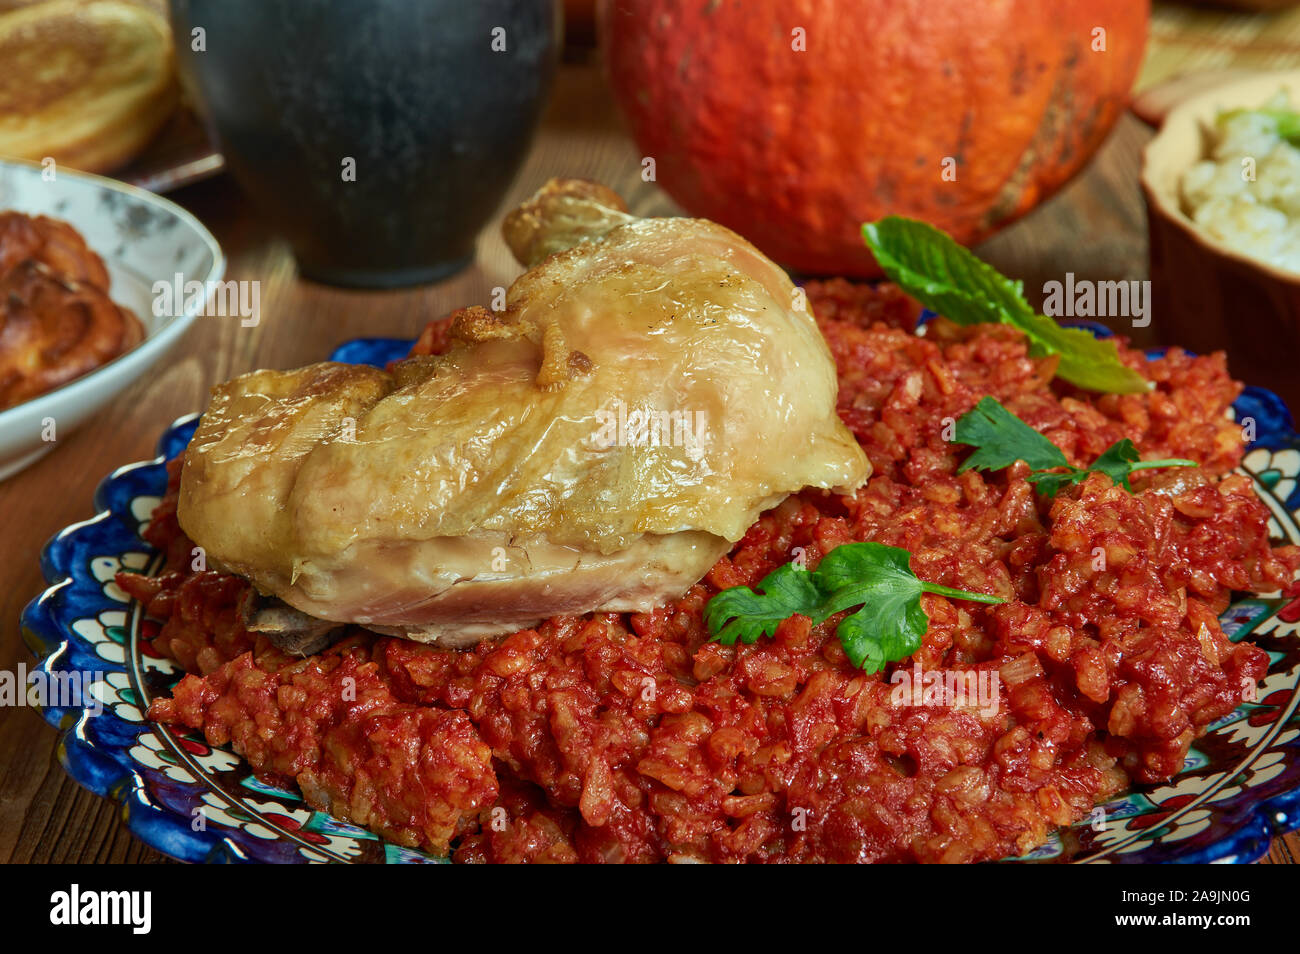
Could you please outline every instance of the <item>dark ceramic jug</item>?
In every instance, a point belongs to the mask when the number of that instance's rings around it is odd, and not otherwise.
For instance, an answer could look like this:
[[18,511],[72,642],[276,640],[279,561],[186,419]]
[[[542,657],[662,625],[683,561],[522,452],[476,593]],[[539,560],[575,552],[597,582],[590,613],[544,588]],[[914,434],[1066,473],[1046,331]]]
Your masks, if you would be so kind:
[[263,213],[290,240],[303,275],[323,282],[368,287],[391,287],[433,281],[454,273],[473,257],[475,236],[496,210],[525,155],[549,90],[560,44],[560,9],[553,0],[170,0],[179,63],[235,176]]

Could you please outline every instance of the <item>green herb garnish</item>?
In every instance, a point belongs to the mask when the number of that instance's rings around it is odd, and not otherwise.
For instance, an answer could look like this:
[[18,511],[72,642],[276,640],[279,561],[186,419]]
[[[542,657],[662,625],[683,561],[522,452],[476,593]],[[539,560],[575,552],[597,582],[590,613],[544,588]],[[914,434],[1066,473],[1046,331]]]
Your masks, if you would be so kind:
[[986,471],[1003,469],[1022,459],[1033,471],[1027,479],[1041,492],[1052,498],[1064,487],[1080,483],[1092,472],[1101,472],[1110,477],[1113,483],[1131,492],[1129,476],[1136,471],[1161,467],[1196,466],[1194,461],[1183,459],[1168,459],[1142,462],[1134,444],[1126,437],[1112,445],[1087,468],[1077,468],[1069,465],[1063,451],[1047,438],[1009,411],[994,398],[986,396],[969,412],[957,420],[953,440],[977,448],[959,468],[958,473],[971,469]]
[[739,585],[716,594],[705,607],[704,616],[714,640],[732,646],[737,640],[749,644],[774,635],[779,624],[797,613],[809,617],[816,626],[838,612],[857,606],[862,608],[840,621],[835,632],[852,664],[869,673],[880,672],[888,662],[904,659],[918,649],[929,622],[920,600],[922,592],[990,604],[1007,602],[1000,597],[962,591],[919,580],[910,569],[910,553],[903,549],[872,542],[844,544],[827,553],[814,572],[792,563],[777,568],[759,583],[756,590]]
[[956,324],[999,323],[1010,324],[1026,334],[1033,357],[1058,356],[1057,376],[1084,389],[1109,393],[1145,393],[1153,386],[1138,373],[1121,362],[1115,342],[1097,338],[1082,329],[1063,328],[1052,319],[1034,311],[1023,295],[1023,282],[1009,280],[937,228],[920,221],[897,216],[889,216],[862,226],[864,239],[884,273],[910,296]]

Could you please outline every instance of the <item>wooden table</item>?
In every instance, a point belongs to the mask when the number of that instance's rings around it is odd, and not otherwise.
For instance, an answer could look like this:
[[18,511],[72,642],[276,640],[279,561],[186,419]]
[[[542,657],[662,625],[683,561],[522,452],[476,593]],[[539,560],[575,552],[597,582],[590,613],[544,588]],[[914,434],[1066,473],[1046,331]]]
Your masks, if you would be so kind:
[[[257,367],[292,367],[318,360],[341,340],[361,336],[415,336],[426,321],[465,304],[487,302],[493,287],[508,284],[519,271],[497,233],[499,216],[485,229],[474,266],[443,284],[406,291],[361,293],[299,281],[288,248],[260,223],[231,180],[224,176],[172,195],[207,224],[228,254],[228,278],[261,281],[261,323],[246,329],[236,319],[202,318],[172,358],[134,386],[90,424],[37,464],[0,486],[0,667],[11,671],[30,658],[19,636],[18,619],[22,608],[43,586],[37,558],[41,545],[61,527],[91,515],[91,497],[98,480],[120,464],[153,456],[156,438],[175,417],[203,408],[210,385]],[[1112,278],[1144,278],[1145,220],[1136,182],[1139,150],[1150,133],[1135,118],[1126,117],[1088,170],[1059,196],[979,250],[995,265],[1034,288],[1069,268]],[[85,792],[64,773],[55,755],[57,735],[31,708],[0,708],[0,862],[159,862],[168,860],[130,836],[113,804]],[[619,190],[639,213],[676,211],[661,192],[640,180],[640,155],[621,131],[617,114],[593,66],[568,66],[561,71],[549,113],[526,165],[502,207],[505,211],[552,174],[597,178]],[[1269,860],[1291,864],[1300,854],[1300,839],[1293,835],[1274,841]]]

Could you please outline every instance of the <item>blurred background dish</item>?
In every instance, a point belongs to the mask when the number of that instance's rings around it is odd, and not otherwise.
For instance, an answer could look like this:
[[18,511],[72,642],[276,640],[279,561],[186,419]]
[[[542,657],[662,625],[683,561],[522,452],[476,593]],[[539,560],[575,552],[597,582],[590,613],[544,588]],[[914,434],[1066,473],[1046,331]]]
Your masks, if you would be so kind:
[[302,274],[321,282],[364,287],[391,287],[435,281],[461,270],[472,258],[477,234],[496,209],[525,156],[548,94],[561,43],[561,10],[553,0],[393,0],[336,0],[330,3],[304,3],[299,0],[171,0],[176,34],[193,39],[181,45],[181,69],[198,94],[231,170],[262,212],[291,243]]
[[89,172],[110,171],[123,165],[151,140],[173,112],[178,99],[171,34],[164,16],[149,6],[129,0],[52,0],[23,4],[0,15],[0,153],[33,161],[48,161]]
[[118,305],[110,296],[110,279],[102,260],[70,224],[47,216],[0,210],[0,411],[25,402],[88,373],[128,351],[143,339],[143,326],[133,310]]
[[0,0],[0,62],[6,66],[0,77],[0,156],[53,162],[83,171],[107,174],[154,192],[168,191],[219,173],[225,165],[177,82],[172,35],[165,0]]
[[177,343],[198,315],[207,295],[189,301],[189,306],[155,315],[155,282],[175,283],[202,282],[205,290],[223,277],[224,259],[216,240],[191,214],[168,201],[138,189],[95,176],[61,170],[53,181],[43,178],[41,165],[0,159],[0,209],[49,216],[70,224],[102,259],[109,278],[109,294],[115,303],[133,312],[144,325],[144,338],[139,344],[99,368],[55,389],[0,412],[0,480],[17,472],[57,446],[114,397],[156,363]]
[[[1141,184],[1148,211],[1153,313],[1160,319],[1163,335],[1197,352],[1226,350],[1232,368],[1249,368],[1250,380],[1293,399],[1297,390],[1296,354],[1300,351],[1300,273],[1267,262],[1242,239],[1235,241],[1218,229],[1213,231],[1194,221],[1184,188],[1188,172],[1211,153],[1223,112],[1239,109],[1254,110],[1266,106],[1281,90],[1293,104],[1300,103],[1300,71],[1258,73],[1234,79],[1188,98],[1169,111],[1159,132],[1143,152]],[[1257,177],[1267,174],[1268,157],[1262,154],[1241,158],[1260,165],[1259,172],[1244,166],[1228,170],[1248,199],[1262,184]],[[1293,201],[1300,206],[1300,177],[1295,178]],[[1250,246],[1257,246],[1259,238],[1251,235]]]

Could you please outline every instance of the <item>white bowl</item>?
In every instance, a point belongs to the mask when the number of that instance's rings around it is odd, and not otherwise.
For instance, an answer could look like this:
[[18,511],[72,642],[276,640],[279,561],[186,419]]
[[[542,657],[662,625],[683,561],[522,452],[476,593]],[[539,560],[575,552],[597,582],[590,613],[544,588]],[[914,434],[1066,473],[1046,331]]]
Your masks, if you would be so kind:
[[[0,481],[21,470],[52,449],[157,362],[178,342],[204,307],[207,296],[186,296],[180,314],[154,316],[154,282],[196,281],[208,292],[224,276],[224,257],[215,239],[191,214],[170,201],[124,183],[57,167],[51,180],[40,164],[0,159],[0,209],[45,215],[71,223],[104,261],[111,280],[110,296],[117,304],[133,311],[144,325],[145,337],[137,346],[104,365],[56,389],[0,412]],[[52,421],[56,440],[46,440]]]

